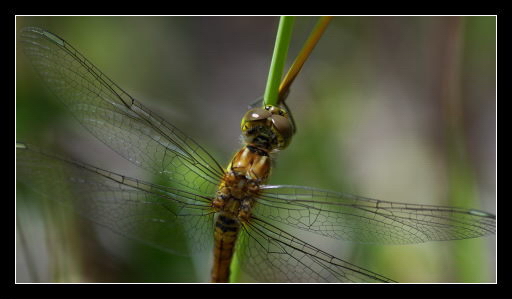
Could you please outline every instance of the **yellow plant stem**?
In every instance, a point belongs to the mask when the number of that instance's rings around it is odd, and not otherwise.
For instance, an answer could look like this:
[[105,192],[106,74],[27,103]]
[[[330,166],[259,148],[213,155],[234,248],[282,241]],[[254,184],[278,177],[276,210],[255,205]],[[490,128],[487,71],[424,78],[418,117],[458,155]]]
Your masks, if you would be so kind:
[[306,42],[279,86],[279,102],[282,102],[286,98],[289,88],[301,69],[307,59],[320,39],[327,27],[333,16],[324,16],[320,18],[320,19]]

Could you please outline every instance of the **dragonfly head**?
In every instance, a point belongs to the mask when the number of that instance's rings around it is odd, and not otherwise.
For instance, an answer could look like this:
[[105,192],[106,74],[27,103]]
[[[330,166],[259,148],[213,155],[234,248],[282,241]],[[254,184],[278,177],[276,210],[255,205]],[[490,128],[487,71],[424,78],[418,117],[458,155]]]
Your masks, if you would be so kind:
[[264,107],[253,108],[247,111],[242,119],[241,126],[242,134],[246,143],[253,145],[259,148],[265,149],[269,151],[277,151],[286,148],[290,142],[293,134],[293,124],[290,119],[287,111],[283,108],[275,106],[268,105]]

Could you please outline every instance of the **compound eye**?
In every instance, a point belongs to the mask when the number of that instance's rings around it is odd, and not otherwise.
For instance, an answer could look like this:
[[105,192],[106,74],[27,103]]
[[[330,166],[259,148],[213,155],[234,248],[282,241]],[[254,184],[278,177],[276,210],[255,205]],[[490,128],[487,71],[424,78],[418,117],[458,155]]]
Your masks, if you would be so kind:
[[271,105],[268,105],[264,107],[264,109],[270,112],[274,115],[278,114],[283,116],[284,112],[280,107]]
[[243,119],[243,121],[252,121],[263,120],[268,118],[273,115],[272,114],[270,111],[257,107],[259,108],[253,108],[247,111],[244,116]]
[[288,143],[291,138],[293,134],[293,127],[290,121],[287,117],[280,115],[272,115],[271,118],[274,127],[279,135],[284,139],[286,145]]

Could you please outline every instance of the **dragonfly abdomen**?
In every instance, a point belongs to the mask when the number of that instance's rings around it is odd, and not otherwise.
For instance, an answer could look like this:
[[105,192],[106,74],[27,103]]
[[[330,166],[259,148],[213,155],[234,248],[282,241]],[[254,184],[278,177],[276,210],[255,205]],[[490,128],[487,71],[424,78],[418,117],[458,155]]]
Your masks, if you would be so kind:
[[214,252],[214,261],[212,271],[212,282],[216,283],[223,282],[229,282],[230,268],[231,261],[233,257],[235,244],[240,228],[240,222],[236,219],[226,214],[220,213],[215,222],[215,230],[214,235],[215,239]]

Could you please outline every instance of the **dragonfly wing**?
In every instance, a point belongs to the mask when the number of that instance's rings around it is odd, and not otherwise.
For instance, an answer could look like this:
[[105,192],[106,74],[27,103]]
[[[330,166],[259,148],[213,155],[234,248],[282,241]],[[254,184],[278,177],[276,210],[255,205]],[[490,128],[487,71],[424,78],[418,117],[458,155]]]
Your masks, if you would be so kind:
[[280,185],[276,186],[267,185],[262,187],[263,191],[259,197],[253,211],[255,217],[288,225],[303,230],[336,239],[341,239],[364,243],[389,244],[410,244],[431,241],[438,241],[464,239],[478,237],[495,233],[496,219],[494,215],[482,211],[441,206],[398,203],[365,198],[353,195],[333,192],[309,187]]
[[297,238],[268,222],[254,217],[250,222],[244,224],[237,245],[237,252],[240,256],[241,265],[245,271],[261,282],[385,282],[395,282],[383,276],[361,268],[337,258]]
[[27,180],[29,188],[46,198],[53,200],[70,207],[83,216],[117,233],[173,253],[188,254],[192,251],[197,251],[212,248],[213,222],[213,212],[209,198],[180,189],[152,184],[120,175],[83,163],[67,160],[25,146],[17,150],[17,179]]
[[88,131],[119,154],[133,163],[160,176],[171,178],[176,182],[194,190],[208,193],[215,188],[223,174],[223,169],[200,145],[173,126],[147,109],[125,92],[68,43],[59,37],[42,29],[29,27],[22,30],[20,36],[22,48],[45,83],[60,99]]

